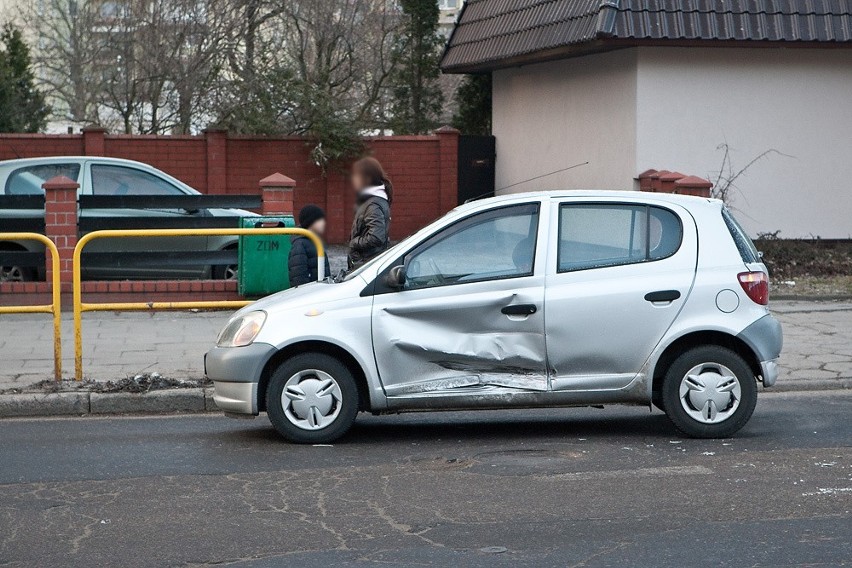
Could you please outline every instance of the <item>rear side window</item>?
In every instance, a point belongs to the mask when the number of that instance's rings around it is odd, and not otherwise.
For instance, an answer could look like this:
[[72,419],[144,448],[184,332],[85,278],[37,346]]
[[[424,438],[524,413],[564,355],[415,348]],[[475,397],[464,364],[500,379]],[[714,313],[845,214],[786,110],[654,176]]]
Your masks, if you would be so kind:
[[734,241],[744,263],[757,263],[761,262],[760,255],[752,241],[727,208],[722,208],[722,215],[729,232]]
[[25,167],[13,171],[7,179],[5,187],[5,193],[11,195],[22,195],[43,194],[42,184],[55,176],[65,176],[77,182],[80,170],[80,164],[65,163],[63,164],[47,164]]
[[182,191],[170,183],[150,173],[132,168],[112,165],[91,165],[93,195],[112,195],[116,196],[129,195],[183,195]]
[[659,260],[673,255],[678,249],[682,241],[683,230],[679,217],[669,210],[653,206],[613,204],[564,204],[560,207],[558,257],[557,272],[564,272],[645,262]]

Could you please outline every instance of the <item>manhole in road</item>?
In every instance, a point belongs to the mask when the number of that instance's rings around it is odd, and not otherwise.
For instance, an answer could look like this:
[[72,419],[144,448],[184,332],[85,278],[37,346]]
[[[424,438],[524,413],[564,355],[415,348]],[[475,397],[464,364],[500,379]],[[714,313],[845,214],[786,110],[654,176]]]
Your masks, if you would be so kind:
[[579,462],[583,461],[584,455],[579,452],[529,449],[487,452],[474,456],[474,464],[467,470],[472,472],[495,475],[519,476],[524,475],[542,475],[562,473],[575,470]]

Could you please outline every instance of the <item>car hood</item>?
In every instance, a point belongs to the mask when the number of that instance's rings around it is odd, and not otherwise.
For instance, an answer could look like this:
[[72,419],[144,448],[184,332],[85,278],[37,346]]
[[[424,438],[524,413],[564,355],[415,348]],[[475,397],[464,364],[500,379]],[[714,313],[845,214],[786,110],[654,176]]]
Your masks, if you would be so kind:
[[251,311],[262,310],[271,315],[296,309],[314,308],[343,300],[348,300],[358,297],[368,282],[359,277],[343,283],[314,282],[279,292],[263,298],[239,310],[234,317],[238,316]]
[[215,208],[213,209],[208,209],[208,211],[212,216],[217,217],[255,217],[260,215],[258,214],[247,210],[239,209],[221,209]]

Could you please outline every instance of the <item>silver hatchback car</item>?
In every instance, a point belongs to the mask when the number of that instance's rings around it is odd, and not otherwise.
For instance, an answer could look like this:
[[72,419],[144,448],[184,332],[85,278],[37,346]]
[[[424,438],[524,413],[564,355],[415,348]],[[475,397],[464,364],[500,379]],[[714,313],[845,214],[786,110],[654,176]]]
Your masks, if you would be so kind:
[[621,404],[654,405],[665,411],[679,431],[695,437],[726,437],[740,430],[755,410],[759,381],[767,388],[776,382],[782,341],[781,326],[768,310],[769,274],[753,244],[720,201],[686,196],[610,191],[566,191],[503,196],[462,205],[347,276],[343,282],[313,283],[269,296],[237,312],[220,333],[217,346],[205,355],[206,372],[215,384],[215,403],[229,415],[256,415],[265,410],[277,431],[291,442],[326,443],[346,433],[361,410],[377,414],[407,411]]

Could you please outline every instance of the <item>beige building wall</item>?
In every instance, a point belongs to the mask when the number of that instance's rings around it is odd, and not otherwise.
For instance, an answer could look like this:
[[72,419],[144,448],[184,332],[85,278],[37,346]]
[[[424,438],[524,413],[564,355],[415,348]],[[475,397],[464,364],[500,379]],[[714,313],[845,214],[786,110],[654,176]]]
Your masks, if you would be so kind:
[[497,189],[580,162],[589,161],[587,166],[512,187],[506,191],[589,188],[613,189],[636,188],[634,177],[646,169],[670,169],[715,180],[722,164],[723,151],[716,147],[727,142],[736,171],[770,148],[782,153],[770,155],[750,167],[732,194],[732,206],[750,234],[780,230],[782,237],[852,238],[852,50],[646,47],[495,71],[493,131],[497,139],[496,184]]
[[588,160],[588,165],[508,188],[508,192],[554,189],[581,189],[585,188],[630,189],[636,172],[636,50],[623,50],[615,52],[496,71],[493,75],[493,133],[496,137],[496,187],[500,188]]
[[852,50],[676,48],[640,48],[638,54],[636,174],[649,168],[663,168],[716,179],[723,158],[717,146],[726,142],[731,149],[735,170],[744,167],[751,159],[771,148],[790,156],[771,155],[752,166],[737,184],[741,190],[732,196],[740,220],[750,233],[781,230],[781,237],[820,236],[824,238],[852,238]]

